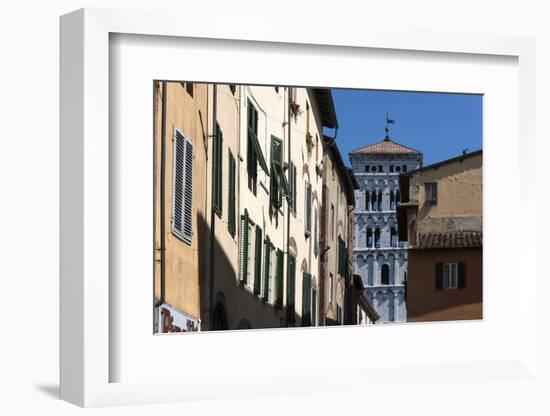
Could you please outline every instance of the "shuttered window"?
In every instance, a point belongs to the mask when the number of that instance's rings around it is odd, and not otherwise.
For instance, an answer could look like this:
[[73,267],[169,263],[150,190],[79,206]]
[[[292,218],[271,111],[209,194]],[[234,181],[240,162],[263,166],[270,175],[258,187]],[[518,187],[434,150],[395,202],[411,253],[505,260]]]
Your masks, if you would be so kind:
[[295,286],[296,278],[295,280],[296,266],[296,258],[289,254],[288,256],[287,279],[287,291],[286,295],[287,297],[286,301],[287,305],[287,320],[293,323],[295,320]]
[[236,168],[235,159],[230,150],[228,153],[228,229],[231,235],[234,236],[236,229],[236,221],[235,217],[236,213],[236,191],[235,187],[236,183]]
[[314,224],[313,239],[314,237],[313,248],[315,257],[319,256],[318,255],[319,249],[318,227],[318,214],[317,209],[315,209],[314,214]]
[[214,141],[213,154],[213,162],[215,165],[212,190],[213,192],[213,206],[216,213],[221,217],[222,211],[222,165],[223,143],[223,135],[222,131],[216,123],[216,132]]
[[262,230],[260,226],[256,225],[255,234],[255,257],[254,280],[254,293],[259,295],[261,288],[262,263],[261,261],[262,255]]
[[270,185],[270,199],[271,205],[275,208],[280,208],[282,205],[282,198],[285,197],[290,200],[290,194],[289,185],[282,168],[283,162],[283,144],[281,140],[274,136],[271,136],[271,162]]
[[259,162],[261,168],[269,175],[269,170],[265,161],[258,139],[258,112],[252,103],[248,100],[247,105],[247,162],[248,184],[249,189],[256,195],[257,189],[257,166]]
[[304,272],[302,280],[302,326],[311,326],[311,274]]
[[311,294],[312,292],[311,305],[311,322],[312,326],[316,326],[316,320],[317,312],[316,314],[317,304],[317,293],[315,289],[312,289]]
[[248,212],[245,208],[244,214],[241,217],[241,223],[240,228],[241,234],[239,252],[240,250],[240,256],[239,260],[240,264],[240,279],[243,283],[247,284],[248,264],[248,236]]
[[175,235],[186,242],[190,244],[192,240],[192,213],[193,205],[192,201],[193,181],[193,144],[183,136],[179,129],[174,129],[173,147],[173,213],[172,230]]
[[289,200],[290,209],[294,214],[296,213],[297,197],[296,178],[297,174],[296,167],[293,162],[290,162],[288,171],[289,179],[288,177],[289,195],[290,193]]
[[282,306],[283,296],[283,279],[284,259],[284,255],[283,250],[277,249],[276,254],[276,286],[275,301],[275,305]]
[[305,232],[307,238],[311,233],[311,225],[312,217],[311,213],[312,201],[312,197],[311,184],[306,182],[305,185],[305,212],[304,214]]

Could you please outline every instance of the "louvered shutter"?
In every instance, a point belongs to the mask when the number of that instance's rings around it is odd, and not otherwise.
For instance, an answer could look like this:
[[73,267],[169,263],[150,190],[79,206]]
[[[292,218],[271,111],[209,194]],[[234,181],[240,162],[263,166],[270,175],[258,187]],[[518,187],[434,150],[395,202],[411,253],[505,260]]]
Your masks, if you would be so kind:
[[457,284],[458,289],[464,289],[466,285],[466,277],[465,270],[466,266],[465,262],[458,262],[458,286]]
[[222,210],[222,170],[223,138],[223,134],[221,130],[217,124],[216,127],[216,132],[214,150],[215,173],[214,178],[213,194],[214,208],[217,213],[221,216]]
[[261,227],[257,224],[255,231],[255,258],[254,281],[254,293],[259,295],[261,286],[261,269],[262,261],[261,263],[262,249],[262,231]]
[[187,242],[191,244],[192,238],[192,192],[193,170],[193,145],[176,128],[174,136],[173,163],[174,163],[173,176],[173,219],[172,228],[175,235]]
[[293,323],[295,319],[295,284],[296,260],[294,256],[290,255],[288,257],[287,280],[287,319]]
[[317,299],[317,295],[316,290],[312,290],[311,309],[311,325],[314,326],[316,325],[316,317]]
[[310,184],[306,182],[305,185],[305,219],[304,217],[305,225],[305,231],[308,236],[311,232],[311,186]]
[[436,263],[435,266],[435,286],[436,290],[443,290],[443,263]]
[[264,257],[265,255],[264,264],[264,276],[263,289],[262,298],[267,301],[268,300],[269,284],[270,267],[271,259],[271,251],[270,246],[271,244],[269,236],[266,235],[265,240],[265,248]]
[[304,272],[302,278],[302,326],[311,326],[311,279],[308,273]]
[[228,177],[229,184],[228,185],[228,230],[233,237],[235,234],[235,202],[236,198],[235,185],[235,160],[230,150],[228,156],[228,168],[229,172]]
[[248,262],[248,212],[245,208],[244,214],[241,217],[241,228],[240,251],[240,280],[247,284]]
[[283,250],[277,249],[276,256],[277,260],[276,269],[277,267],[276,274],[276,289],[275,304],[282,307],[283,293],[283,277],[284,259],[284,255]]

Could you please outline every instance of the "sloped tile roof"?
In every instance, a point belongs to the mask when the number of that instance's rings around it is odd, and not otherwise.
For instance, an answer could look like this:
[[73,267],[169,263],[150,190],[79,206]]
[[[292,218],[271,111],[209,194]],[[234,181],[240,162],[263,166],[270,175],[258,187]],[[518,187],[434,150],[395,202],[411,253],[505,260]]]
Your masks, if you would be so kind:
[[482,247],[482,232],[470,231],[461,231],[459,232],[439,232],[419,233],[418,242],[416,248],[421,249],[458,248],[473,248]]
[[422,154],[415,149],[399,144],[395,142],[390,139],[383,139],[383,140],[373,144],[353,150],[350,154]]

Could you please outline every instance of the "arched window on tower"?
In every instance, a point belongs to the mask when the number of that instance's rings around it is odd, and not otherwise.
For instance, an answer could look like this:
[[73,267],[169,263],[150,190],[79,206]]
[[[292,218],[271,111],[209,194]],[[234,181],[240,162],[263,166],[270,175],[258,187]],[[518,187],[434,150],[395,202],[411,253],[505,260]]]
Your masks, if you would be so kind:
[[397,233],[395,227],[392,227],[390,231],[390,239],[391,247],[397,247],[398,243],[397,238]]
[[399,190],[396,190],[395,196],[396,206],[397,208],[397,206],[400,202],[400,194]]
[[375,248],[380,248],[380,230],[379,228],[375,228],[374,238],[375,242]]
[[380,189],[378,192],[378,211],[382,211],[382,192]]
[[373,237],[372,230],[371,228],[367,228],[366,235],[366,244],[368,248],[372,247],[373,243]]
[[371,211],[375,211],[376,210],[376,206],[377,202],[376,203],[377,194],[375,190],[374,189],[371,193]]
[[395,210],[395,204],[394,195],[394,191],[392,190],[390,190],[390,210]]
[[371,201],[370,195],[370,191],[367,190],[365,193],[366,198],[365,201],[365,210],[369,211],[370,209],[370,199]]
[[383,264],[381,268],[381,284],[384,285],[389,285],[389,274],[390,268],[389,270],[389,265],[385,264]]

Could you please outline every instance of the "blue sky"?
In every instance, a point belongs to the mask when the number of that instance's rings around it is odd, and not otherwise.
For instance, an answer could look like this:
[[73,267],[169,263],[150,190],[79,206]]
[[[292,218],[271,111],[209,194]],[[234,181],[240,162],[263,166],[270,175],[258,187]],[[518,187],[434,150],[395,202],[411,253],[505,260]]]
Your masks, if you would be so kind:
[[[424,165],[457,156],[466,148],[471,152],[482,148],[482,96],[478,95],[358,90],[334,89],[332,91],[339,125],[337,141],[342,156],[349,165],[349,151],[384,139],[386,112],[390,113],[390,118],[396,120],[396,124],[390,126],[390,137],[397,142],[421,151],[424,156]],[[334,130],[329,130],[324,133],[333,136]]]

